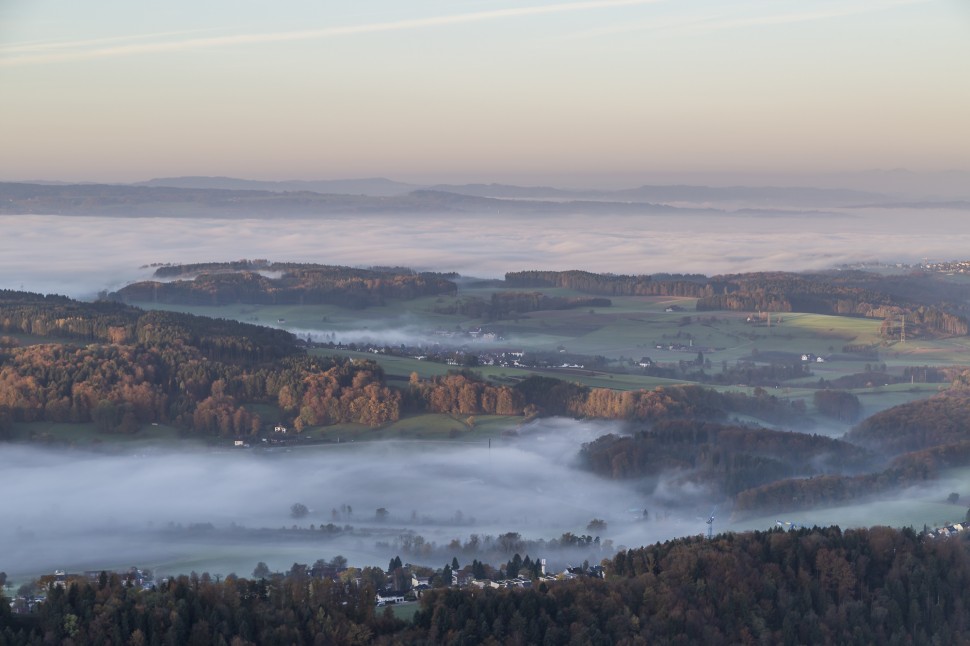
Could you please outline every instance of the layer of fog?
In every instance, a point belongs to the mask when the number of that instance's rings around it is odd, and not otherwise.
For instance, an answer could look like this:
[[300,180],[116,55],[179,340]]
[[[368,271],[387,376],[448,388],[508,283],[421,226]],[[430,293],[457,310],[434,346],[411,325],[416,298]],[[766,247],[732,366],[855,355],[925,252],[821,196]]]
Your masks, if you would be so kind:
[[[73,571],[136,565],[166,570],[248,574],[259,560],[279,569],[341,554],[355,565],[385,565],[396,553],[412,563],[430,559],[439,567],[452,558],[436,552],[425,558],[402,551],[408,535],[446,547],[450,541],[518,532],[527,540],[553,540],[565,533],[592,535],[586,526],[595,518],[607,521],[607,530],[594,532],[615,545],[638,545],[704,530],[703,516],[713,494],[666,480],[649,492],[641,485],[603,480],[577,467],[578,450],[582,443],[621,429],[617,424],[547,420],[524,426],[519,437],[475,444],[438,442],[359,442],[310,447],[289,451],[230,449],[218,452],[109,455],[7,444],[0,453],[0,469],[10,490],[0,500],[0,570],[22,575],[59,568]],[[319,531],[304,537],[240,531],[246,529],[322,526],[330,524],[355,530],[330,537]],[[302,503],[311,511],[297,520],[290,515],[293,503]],[[556,563],[583,555],[541,554]],[[210,522],[215,531],[191,530]],[[469,562],[473,556],[459,552],[462,562]],[[376,515],[380,507],[388,512],[384,519]],[[644,507],[650,514],[648,521],[641,520]]]
[[[0,570],[21,579],[60,568],[70,571],[148,567],[162,574],[200,572],[248,575],[260,560],[277,570],[342,555],[354,566],[386,565],[392,557],[439,567],[456,556],[463,565],[478,557],[499,566],[513,554],[448,548],[454,539],[466,545],[473,536],[494,538],[515,531],[526,541],[551,541],[565,534],[600,536],[600,545],[568,550],[520,550],[548,560],[553,568],[611,556],[616,550],[704,532],[712,506],[717,505],[714,531],[768,529],[779,520],[809,526],[937,526],[962,520],[966,506],[945,503],[950,491],[968,497],[964,474],[953,473],[934,483],[842,508],[783,513],[732,522],[730,502],[721,494],[687,483],[680,473],[660,474],[649,482],[609,481],[583,470],[578,463],[579,446],[608,432],[625,432],[618,423],[541,420],[522,427],[519,437],[476,443],[420,442],[355,442],[281,450],[232,449],[191,453],[149,452],[115,455],[7,444],[0,453],[0,467],[8,493],[0,499]],[[291,508],[297,502],[310,510],[304,518],[293,518]],[[605,530],[587,528],[594,518],[607,522]],[[436,550],[407,550],[422,541]]]
[[66,217],[33,215],[2,217],[3,235],[0,239],[0,288],[23,289],[86,298],[151,276],[150,263],[169,262],[184,263],[251,258],[359,266],[403,265],[422,270],[456,271],[464,275],[499,278],[507,271],[534,269],[574,269],[620,273],[693,272],[712,274],[760,270],[810,270],[863,261],[904,262],[962,259],[970,245],[970,232],[965,211],[888,209],[851,209],[843,218],[664,215],[530,218],[495,215],[327,217],[316,220],[256,219],[229,221],[223,219]]
[[299,328],[287,326],[284,328],[301,339],[309,339],[315,343],[358,344],[364,345],[368,344],[397,347],[402,346],[432,347],[436,345],[446,349],[451,348],[468,347],[478,349],[499,348],[509,346],[509,339],[500,340],[493,338],[474,337],[466,334],[451,334],[452,331],[444,331],[440,334],[427,327],[405,326],[398,327],[394,326],[395,319],[389,319],[385,324],[371,328],[355,329]]

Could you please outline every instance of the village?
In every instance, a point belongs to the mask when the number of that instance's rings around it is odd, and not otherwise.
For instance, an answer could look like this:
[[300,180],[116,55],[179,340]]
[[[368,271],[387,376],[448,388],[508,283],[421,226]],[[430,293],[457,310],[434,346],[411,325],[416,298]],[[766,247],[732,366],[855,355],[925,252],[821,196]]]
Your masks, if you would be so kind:
[[[391,559],[388,570],[370,566],[362,568],[348,566],[346,559],[338,555],[330,560],[319,559],[312,565],[294,563],[287,572],[273,572],[261,561],[252,573],[253,580],[266,580],[271,594],[274,581],[287,577],[326,580],[350,586],[374,585],[377,608],[416,602],[428,591],[441,588],[464,589],[529,589],[539,586],[546,586],[582,577],[605,578],[605,571],[601,565],[567,566],[555,573],[548,571],[546,558],[533,559],[516,554],[503,567],[496,569],[477,560],[461,568],[456,557],[451,564],[439,569],[402,562],[399,556]],[[170,581],[167,577],[156,579],[151,569],[133,567],[123,570],[92,570],[74,573],[57,570],[19,587],[15,595],[8,597],[11,610],[17,614],[31,614],[46,601],[48,594],[55,588],[67,589],[74,583],[85,582],[103,587],[119,583],[133,590],[149,591]],[[946,540],[970,530],[970,523],[953,523],[935,528],[924,527],[920,535],[924,540]],[[198,582],[220,581],[223,577],[192,572],[188,579]],[[777,521],[776,526],[789,531],[804,528],[796,523]],[[7,588],[5,578],[0,592]],[[236,574],[228,574],[225,579],[234,578]]]
[[[604,578],[604,569],[599,565],[566,566],[560,573],[548,573],[546,559],[531,560],[528,556],[523,560],[517,553],[501,570],[475,560],[459,570],[456,557],[451,564],[437,570],[429,567],[402,563],[399,557],[392,558],[387,572],[378,567],[349,567],[345,558],[338,556],[329,561],[320,559],[312,565],[295,563],[287,572],[273,572],[261,561],[252,574],[253,580],[266,580],[271,594],[274,582],[284,577],[328,580],[348,586],[374,585],[375,605],[381,607],[418,601],[428,590],[440,588],[467,589],[499,589],[512,588],[525,589],[585,577]],[[73,573],[58,570],[21,585],[14,596],[8,597],[11,610],[16,614],[32,614],[55,588],[68,589],[74,584],[85,582],[102,588],[111,584],[120,584],[133,590],[149,591],[168,584],[169,578],[156,579],[151,570],[132,566],[125,570],[95,570]],[[219,582],[223,576],[192,573],[188,578],[194,582]],[[233,573],[224,578],[236,578]]]

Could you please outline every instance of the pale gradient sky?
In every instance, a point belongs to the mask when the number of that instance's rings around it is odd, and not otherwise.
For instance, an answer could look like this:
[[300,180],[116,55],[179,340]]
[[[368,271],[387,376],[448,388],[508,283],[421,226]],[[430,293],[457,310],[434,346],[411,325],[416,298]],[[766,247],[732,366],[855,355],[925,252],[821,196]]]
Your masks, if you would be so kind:
[[521,181],[615,177],[648,179],[661,173],[811,173],[901,167],[919,171],[970,168],[970,4],[965,0],[743,0],[731,3],[706,0],[610,0],[563,2],[480,0],[390,0],[257,2],[249,0],[134,2],[127,0],[5,0],[0,5],[0,180],[136,181],[164,175],[223,175],[263,179],[316,179],[383,176],[406,181]]

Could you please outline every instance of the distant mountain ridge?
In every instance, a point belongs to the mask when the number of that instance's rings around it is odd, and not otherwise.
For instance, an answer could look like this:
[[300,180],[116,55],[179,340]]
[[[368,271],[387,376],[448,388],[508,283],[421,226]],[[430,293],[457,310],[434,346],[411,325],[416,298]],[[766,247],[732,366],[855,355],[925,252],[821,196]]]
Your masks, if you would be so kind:
[[247,190],[216,188],[178,188],[174,187],[95,184],[71,185],[0,183],[0,214],[96,215],[122,217],[315,217],[329,215],[409,213],[444,213],[476,216],[493,214],[552,215],[646,215],[672,213],[687,215],[706,214],[778,216],[846,217],[844,214],[813,210],[771,209],[754,209],[734,210],[709,207],[678,206],[631,200],[617,201],[586,199],[560,200],[497,198],[426,189],[413,190],[404,195],[382,196],[291,191]]
[[714,205],[725,202],[745,203],[751,206],[805,206],[820,207],[849,206],[893,201],[890,197],[882,193],[839,188],[822,188],[795,186],[734,186],[720,187],[684,184],[670,185],[643,185],[635,188],[615,190],[587,189],[566,189],[549,186],[524,186],[496,183],[416,185],[380,178],[308,181],[304,180],[270,181],[240,179],[228,177],[186,176],[169,178],[154,178],[131,186],[164,187],[190,189],[252,190],[275,192],[312,192],[326,194],[380,196],[404,196],[418,189],[483,198],[571,201],[584,200],[659,203],[679,203],[691,205]]
[[832,207],[855,205],[877,201],[891,201],[885,194],[854,190],[791,186],[778,187],[766,186],[738,186],[718,187],[695,185],[644,185],[636,188],[615,190],[577,189],[562,189],[544,186],[532,187],[498,184],[468,184],[464,185],[437,185],[430,188],[434,190],[484,197],[527,199],[585,200],[660,203],[664,204],[673,203],[696,205],[743,202],[751,205]]
[[218,176],[181,176],[183,177],[156,178],[130,185],[134,186],[161,187],[192,189],[254,190],[274,192],[301,192],[306,191],[327,194],[338,194],[384,196],[404,195],[420,187],[383,178],[368,178],[337,180],[294,180],[274,181],[252,180]]

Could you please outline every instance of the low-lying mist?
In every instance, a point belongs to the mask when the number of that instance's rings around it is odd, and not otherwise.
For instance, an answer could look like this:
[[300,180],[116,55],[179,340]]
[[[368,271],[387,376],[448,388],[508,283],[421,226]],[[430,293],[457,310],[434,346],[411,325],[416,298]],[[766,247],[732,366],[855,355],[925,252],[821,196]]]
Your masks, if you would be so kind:
[[352,329],[320,328],[305,328],[286,326],[285,329],[301,339],[309,338],[312,342],[321,343],[333,342],[339,344],[371,344],[383,346],[431,347],[437,345],[449,348],[471,346],[476,348],[505,347],[509,345],[511,339],[505,338],[500,341],[496,339],[489,339],[461,334],[447,336],[437,335],[432,328],[413,325],[395,326],[396,319],[389,319],[371,327]]
[[[465,545],[474,534],[482,540],[515,531],[526,541],[558,539],[565,533],[600,537],[598,548],[542,554],[553,564],[611,555],[619,545],[637,545],[705,529],[698,517],[711,495],[663,485],[655,497],[635,484],[606,481],[582,470],[577,463],[580,444],[621,429],[617,424],[546,420],[523,426],[519,436],[479,444],[403,441],[343,443],[287,450],[245,449],[186,453],[154,452],[112,455],[7,444],[0,455],[0,473],[15,486],[0,502],[0,568],[12,575],[42,572],[55,568],[75,570],[138,565],[170,572],[193,570],[248,575],[259,560],[277,569],[342,554],[354,565],[384,565],[398,553],[407,561],[441,566],[455,555],[466,561],[485,556],[446,548],[454,539]],[[291,508],[297,503],[307,506],[308,514],[295,518]],[[587,530],[593,518],[607,522],[606,529]]]
[[533,269],[561,270],[569,269],[632,274],[667,272],[715,274],[762,270],[812,270],[829,268],[839,264],[870,260],[917,262],[924,258],[939,260],[962,258],[970,242],[965,211],[894,209],[851,209],[836,217],[746,215],[742,213],[705,215],[596,216],[594,227],[589,216],[579,214],[554,219],[490,214],[330,217],[315,219],[287,219],[135,218],[37,215],[4,217],[0,253],[0,288],[21,289],[87,298],[151,276],[150,263],[191,263],[251,258],[357,266],[400,265],[422,270],[456,271],[464,275],[495,278],[509,271]]
[[[515,553],[548,559],[551,569],[612,556],[617,550],[707,531],[706,519],[716,504],[714,531],[768,529],[778,521],[810,526],[937,526],[962,520],[967,497],[965,472],[947,474],[937,482],[837,508],[773,514],[732,523],[730,502],[722,493],[706,490],[675,473],[658,474],[647,481],[610,481],[592,475],[578,464],[580,446],[604,434],[625,432],[620,423],[548,419],[524,425],[517,436],[476,443],[404,441],[350,442],[285,449],[227,449],[187,452],[160,450],[110,454],[6,444],[0,452],[0,466],[7,492],[0,500],[0,568],[16,580],[59,569],[71,571],[148,567],[160,574],[203,572],[248,576],[260,560],[274,570],[342,555],[354,566],[385,566],[391,558],[439,567],[457,557],[463,566],[475,558],[500,566]],[[961,505],[946,501],[953,491],[960,495]],[[306,515],[294,514],[294,505],[306,506]]]

